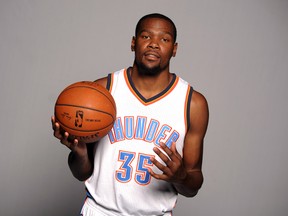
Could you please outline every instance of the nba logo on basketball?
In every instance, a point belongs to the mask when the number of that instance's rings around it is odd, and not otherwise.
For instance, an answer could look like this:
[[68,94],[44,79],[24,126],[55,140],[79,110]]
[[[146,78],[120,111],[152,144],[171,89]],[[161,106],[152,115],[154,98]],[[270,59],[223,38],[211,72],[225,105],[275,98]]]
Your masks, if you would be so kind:
[[76,111],[75,126],[76,127],[82,127],[83,119],[84,112],[80,110]]

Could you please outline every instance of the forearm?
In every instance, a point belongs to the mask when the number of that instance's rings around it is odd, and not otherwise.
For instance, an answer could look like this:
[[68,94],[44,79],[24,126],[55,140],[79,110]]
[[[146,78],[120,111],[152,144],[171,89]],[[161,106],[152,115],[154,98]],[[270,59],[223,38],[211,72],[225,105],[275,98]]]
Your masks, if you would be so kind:
[[71,151],[68,158],[68,164],[71,171],[74,177],[78,179],[80,181],[84,181],[89,178],[92,174],[93,170],[93,166],[90,160],[89,159],[88,155],[84,156],[81,156],[76,153]]
[[179,193],[184,196],[188,197],[192,197],[196,195],[198,191],[201,187],[203,183],[203,175],[201,171],[187,171],[185,178],[180,182],[178,183],[173,183],[174,186],[178,193]]

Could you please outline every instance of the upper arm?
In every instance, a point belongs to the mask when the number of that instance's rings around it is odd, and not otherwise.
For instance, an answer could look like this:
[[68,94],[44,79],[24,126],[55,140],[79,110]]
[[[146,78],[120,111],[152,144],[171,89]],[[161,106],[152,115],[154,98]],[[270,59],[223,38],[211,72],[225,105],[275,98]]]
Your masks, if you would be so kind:
[[184,142],[183,158],[186,169],[192,171],[201,171],[203,152],[203,144],[208,124],[209,114],[208,105],[206,100],[204,96],[197,91],[193,91],[192,96],[190,103],[190,111],[189,109],[190,114],[189,121],[190,125],[187,131]]
[[102,78],[101,78],[94,81],[95,82],[100,85],[106,88],[107,88],[108,78],[106,77]]

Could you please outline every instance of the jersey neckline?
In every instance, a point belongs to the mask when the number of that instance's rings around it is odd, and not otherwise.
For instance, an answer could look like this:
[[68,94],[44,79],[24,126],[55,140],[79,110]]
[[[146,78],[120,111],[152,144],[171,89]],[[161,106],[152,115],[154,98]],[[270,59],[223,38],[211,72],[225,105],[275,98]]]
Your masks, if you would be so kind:
[[127,84],[130,90],[134,95],[142,104],[147,105],[148,105],[160,100],[170,93],[175,87],[178,82],[179,78],[176,74],[172,73],[172,79],[168,86],[162,91],[156,95],[150,98],[146,99],[136,88],[132,80],[131,74],[129,72],[129,68],[124,70],[124,76]]

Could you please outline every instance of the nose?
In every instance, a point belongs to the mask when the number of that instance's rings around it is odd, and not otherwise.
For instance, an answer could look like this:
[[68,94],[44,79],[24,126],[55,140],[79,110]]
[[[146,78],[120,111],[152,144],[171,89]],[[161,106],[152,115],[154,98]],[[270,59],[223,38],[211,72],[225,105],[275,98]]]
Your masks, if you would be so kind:
[[154,39],[153,41],[152,39],[148,45],[149,48],[154,49],[159,49],[159,45],[157,41]]

